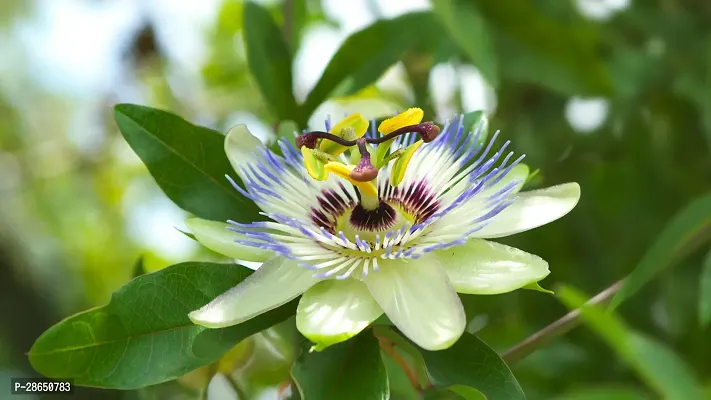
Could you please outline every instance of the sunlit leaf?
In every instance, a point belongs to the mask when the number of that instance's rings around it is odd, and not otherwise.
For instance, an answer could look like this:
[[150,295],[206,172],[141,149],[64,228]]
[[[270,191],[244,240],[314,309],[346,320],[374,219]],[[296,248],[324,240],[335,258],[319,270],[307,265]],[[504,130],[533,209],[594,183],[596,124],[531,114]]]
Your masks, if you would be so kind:
[[114,293],[109,304],[74,315],[56,324],[39,337],[29,352],[29,361],[38,372],[48,377],[59,379],[73,379],[75,384],[80,385],[125,389],[144,387],[177,378],[192,370],[215,361],[240,341],[287,318],[295,312],[295,301],[241,324],[223,329],[209,329],[195,325],[188,318],[189,312],[202,306],[221,293],[245,279],[252,271],[248,268],[232,264],[196,263],[181,263],[151,274],[143,275],[131,281]]
[[441,21],[443,26],[467,57],[473,63],[492,86],[496,87],[498,83],[497,56],[494,51],[493,39],[486,22],[474,4],[463,0],[438,0],[433,3],[434,11]]
[[399,60],[408,48],[420,42],[426,29],[433,21],[433,16],[429,13],[412,13],[388,20],[381,20],[353,34],[347,38],[330,61],[320,79],[308,96],[302,107],[302,114],[306,119],[326,98],[350,95],[355,93],[374,82],[391,66]]
[[325,121],[330,118],[332,123],[336,123],[346,116],[357,113],[360,114],[369,121],[374,120],[381,120],[386,117],[391,117],[407,107],[403,104],[389,100],[385,94],[373,89],[367,88],[354,95],[336,98],[331,98],[327,101],[321,104],[311,115],[308,122],[308,128],[312,130],[325,130]]
[[711,235],[711,194],[708,194],[693,201],[674,216],[654,242],[642,259],[626,279],[623,285],[613,299],[610,305],[613,309],[631,296],[668,266],[678,261],[707,241]]
[[282,32],[265,8],[255,2],[247,1],[244,6],[244,36],[249,67],[267,103],[272,109],[279,120],[286,119],[296,119],[298,110],[292,87],[291,54]]
[[365,331],[354,338],[342,343],[332,346],[321,352],[308,352],[309,346],[305,347],[301,355],[296,361],[292,369],[292,375],[298,387],[303,399],[314,400],[324,400],[337,399],[341,400],[382,399],[389,399],[389,385],[386,371],[377,341],[370,331]]
[[224,136],[217,132],[203,127],[193,125],[181,118],[165,111],[131,104],[118,104],[113,111],[118,126],[125,139],[147,167],[159,186],[171,200],[181,208],[202,218],[216,220],[234,219],[243,222],[251,222],[258,218],[259,210],[253,202],[245,198],[231,186],[225,175],[229,175],[239,182],[224,152]]
[[606,312],[599,307],[584,305],[587,299],[584,295],[572,288],[564,286],[557,290],[558,296],[565,305],[571,309],[582,307],[581,318],[632,368],[644,379],[651,388],[655,389],[662,398],[675,400],[702,399],[702,390],[691,370],[675,353],[661,343],[648,337],[629,330],[625,326],[612,312]]

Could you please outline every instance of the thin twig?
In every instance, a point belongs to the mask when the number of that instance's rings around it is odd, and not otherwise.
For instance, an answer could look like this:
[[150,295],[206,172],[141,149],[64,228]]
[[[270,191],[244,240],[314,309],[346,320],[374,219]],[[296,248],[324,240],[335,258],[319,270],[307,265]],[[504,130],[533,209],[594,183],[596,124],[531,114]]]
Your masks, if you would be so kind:
[[[566,333],[575,327],[580,323],[580,309],[576,309],[533,334],[518,344],[503,353],[502,358],[508,365],[519,361],[540,348],[552,340]],[[623,280],[616,282],[593,297],[585,304],[590,305],[601,304],[611,300],[614,295],[622,286]]]
[[417,375],[412,367],[400,354],[395,347],[395,344],[389,339],[379,335],[376,335],[382,350],[404,371],[410,383],[417,392],[419,392],[423,389],[420,386]]

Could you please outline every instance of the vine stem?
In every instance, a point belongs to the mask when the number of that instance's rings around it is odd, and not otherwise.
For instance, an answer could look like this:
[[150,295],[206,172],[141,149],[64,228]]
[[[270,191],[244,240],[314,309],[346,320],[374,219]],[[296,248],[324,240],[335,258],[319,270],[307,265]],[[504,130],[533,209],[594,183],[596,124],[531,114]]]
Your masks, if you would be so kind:
[[[579,325],[581,312],[579,308],[572,311],[528,337],[521,342],[501,354],[502,359],[508,364],[512,364],[521,360],[530,354],[539,349],[554,339],[568,332]],[[585,305],[592,305],[603,304],[611,300],[623,284],[623,279],[614,283],[590,299]]]
[[380,345],[380,347],[405,373],[411,385],[419,392],[422,390],[419,383],[417,376],[413,368],[402,356],[396,349],[394,342],[389,339],[379,335],[376,335]]

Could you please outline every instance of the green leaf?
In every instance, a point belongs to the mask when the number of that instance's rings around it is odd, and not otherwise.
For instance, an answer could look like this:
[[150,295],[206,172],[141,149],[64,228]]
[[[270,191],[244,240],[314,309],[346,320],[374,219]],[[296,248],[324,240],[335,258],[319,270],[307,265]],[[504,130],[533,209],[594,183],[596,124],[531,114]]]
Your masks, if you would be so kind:
[[468,386],[477,390],[489,399],[525,399],[524,393],[510,369],[497,353],[477,337],[469,333],[465,332],[461,338],[451,347],[445,350],[435,351],[420,350],[424,361],[426,370],[432,384],[439,388],[449,388],[456,385]]
[[295,121],[291,120],[284,120],[279,123],[277,127],[276,136],[273,141],[270,142],[267,147],[274,153],[283,156],[282,150],[279,145],[279,140],[284,139],[293,144],[295,140],[295,135],[300,132],[299,126]]
[[674,353],[661,343],[650,338],[629,330],[625,326],[612,312],[606,312],[599,307],[584,304],[588,298],[573,288],[563,286],[557,291],[562,302],[571,309],[581,308],[581,317],[618,355],[646,381],[649,386],[656,390],[662,398],[674,400],[703,399],[701,388],[693,374],[692,370]]
[[536,84],[565,96],[596,95],[606,91],[599,88],[598,84],[594,82],[589,82],[579,76],[582,71],[575,69],[567,68],[545,57],[507,37],[501,37],[497,44],[500,53],[499,58],[506,61],[501,63],[501,74],[504,79],[514,82],[520,82]]
[[298,125],[295,121],[289,120],[284,120],[279,123],[277,131],[277,140],[283,138],[291,143],[293,143],[295,139],[295,135],[300,132]]
[[699,316],[700,325],[705,328],[711,321],[711,250],[704,259],[703,267],[700,282],[700,293]]
[[579,16],[571,22],[563,23],[540,12],[537,3],[529,0],[512,0],[505,2],[497,2],[485,0],[476,0],[474,2],[491,27],[495,29],[502,40],[496,43],[499,49],[504,44],[510,49],[499,57],[507,62],[501,62],[502,73],[517,80],[523,80],[553,85],[553,89],[567,92],[571,95],[591,94],[608,94],[612,92],[611,77],[599,52],[599,41],[596,26]]
[[217,132],[203,127],[196,126],[173,114],[160,110],[132,104],[120,104],[115,106],[114,115],[119,128],[125,139],[147,167],[159,186],[171,200],[181,208],[202,218],[223,221],[229,219],[245,222],[252,222],[257,219],[259,210],[253,202],[245,198],[231,186],[225,175],[230,175],[235,181],[239,182],[224,152],[224,136]]
[[644,400],[648,398],[639,392],[638,390],[626,388],[603,388],[596,387],[587,389],[577,390],[556,398],[556,400]]
[[246,52],[249,67],[264,98],[279,119],[296,119],[298,111],[296,101],[293,95],[291,63],[291,53],[280,29],[265,8],[251,1],[247,1],[244,6],[243,21]]
[[472,394],[463,395],[453,390],[443,389],[430,389],[424,392],[424,395],[422,396],[422,400],[486,400],[486,398],[475,390],[467,387],[461,387],[461,390],[466,390],[473,391]]
[[492,86],[497,87],[498,83],[497,57],[495,53],[493,40],[486,22],[474,4],[461,0],[439,0],[433,3],[434,11],[451,37],[469,59],[473,63]]
[[405,51],[421,41],[427,28],[436,22],[430,13],[423,12],[406,14],[390,20],[381,20],[348,37],[330,61],[320,79],[308,96],[302,107],[301,116],[308,117],[326,98],[351,95],[373,83],[391,66],[400,60]]
[[284,30],[292,55],[293,56],[297,51],[301,41],[303,28],[305,27],[308,21],[308,9],[307,0],[292,0],[284,3],[284,8],[285,20],[291,21],[289,26],[285,23]]
[[480,135],[477,141],[480,145],[487,141],[488,135],[489,122],[487,117],[484,112],[479,110],[466,113],[463,116],[463,126],[466,131],[470,131],[476,134],[477,131],[481,125]]
[[345,342],[330,347],[322,352],[308,352],[308,343],[292,368],[292,375],[303,399],[314,400],[324,400],[337,399],[341,400],[382,399],[388,399],[390,394],[387,374],[378,343],[372,332],[368,330]]
[[457,385],[450,387],[450,391],[458,395],[462,398],[466,400],[487,400],[486,396],[485,396],[479,391],[470,387],[461,385]]
[[611,302],[610,308],[614,309],[634,294],[666,267],[679,261],[684,257],[708,241],[711,236],[711,194],[707,194],[693,201],[673,217],[634,269],[624,281],[622,286]]
[[[160,399],[183,400],[199,400],[204,398],[204,392],[206,389],[201,389],[190,387],[182,384],[178,381],[170,381],[157,385],[153,385],[148,387],[142,388],[135,392],[135,397],[130,397],[127,392],[127,396],[120,398],[123,400],[155,400]],[[204,384],[205,388],[209,382],[209,378]]]
[[253,271],[239,265],[189,262],[175,265],[151,274],[143,275],[131,281],[114,293],[109,304],[74,315],[56,324],[39,337],[29,352],[29,361],[38,372],[48,377],[58,379],[72,379],[78,385],[123,389],[138,388],[175,379],[199,367],[214,362],[238,342],[279,322],[294,314],[296,305],[295,301],[236,326],[222,329],[209,329],[192,324],[188,317],[189,312],[202,306],[218,295],[245,279]]

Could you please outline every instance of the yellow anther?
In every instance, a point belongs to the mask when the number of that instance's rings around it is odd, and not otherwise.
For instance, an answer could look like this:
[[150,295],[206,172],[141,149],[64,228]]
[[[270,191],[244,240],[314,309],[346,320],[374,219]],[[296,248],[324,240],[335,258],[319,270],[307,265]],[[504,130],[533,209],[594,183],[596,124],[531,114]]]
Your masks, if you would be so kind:
[[379,125],[378,130],[381,134],[385,135],[403,127],[418,124],[422,121],[424,114],[423,110],[419,108],[409,108],[409,109],[395,116],[385,120]]
[[396,161],[392,168],[391,173],[390,182],[391,186],[396,186],[403,180],[407,167],[413,156],[419,147],[424,143],[421,139],[413,144],[407,147],[400,157]]
[[316,156],[315,151],[304,146],[300,148],[304,159],[304,164],[309,174],[312,178],[321,181],[325,181],[328,177],[328,171],[325,167],[325,163],[320,159]]
[[[328,132],[347,140],[354,140],[364,136],[370,123],[360,114],[356,113],[348,116],[337,124]],[[343,153],[347,148],[347,147],[329,140],[322,140],[319,149],[334,156],[337,156]]]
[[[386,135],[400,128],[407,126],[419,124],[424,116],[423,110],[419,108],[409,108],[409,109],[395,116],[385,120],[379,125],[378,130],[382,135]],[[375,163],[378,168],[385,164],[384,160],[391,145],[394,139],[392,139],[378,145],[376,150]]]
[[325,165],[325,169],[330,172],[346,180],[352,184],[360,189],[362,193],[368,196],[377,196],[378,194],[377,187],[371,182],[360,182],[353,179],[350,176],[351,171],[356,167],[351,165],[346,165],[339,162],[330,162]]

